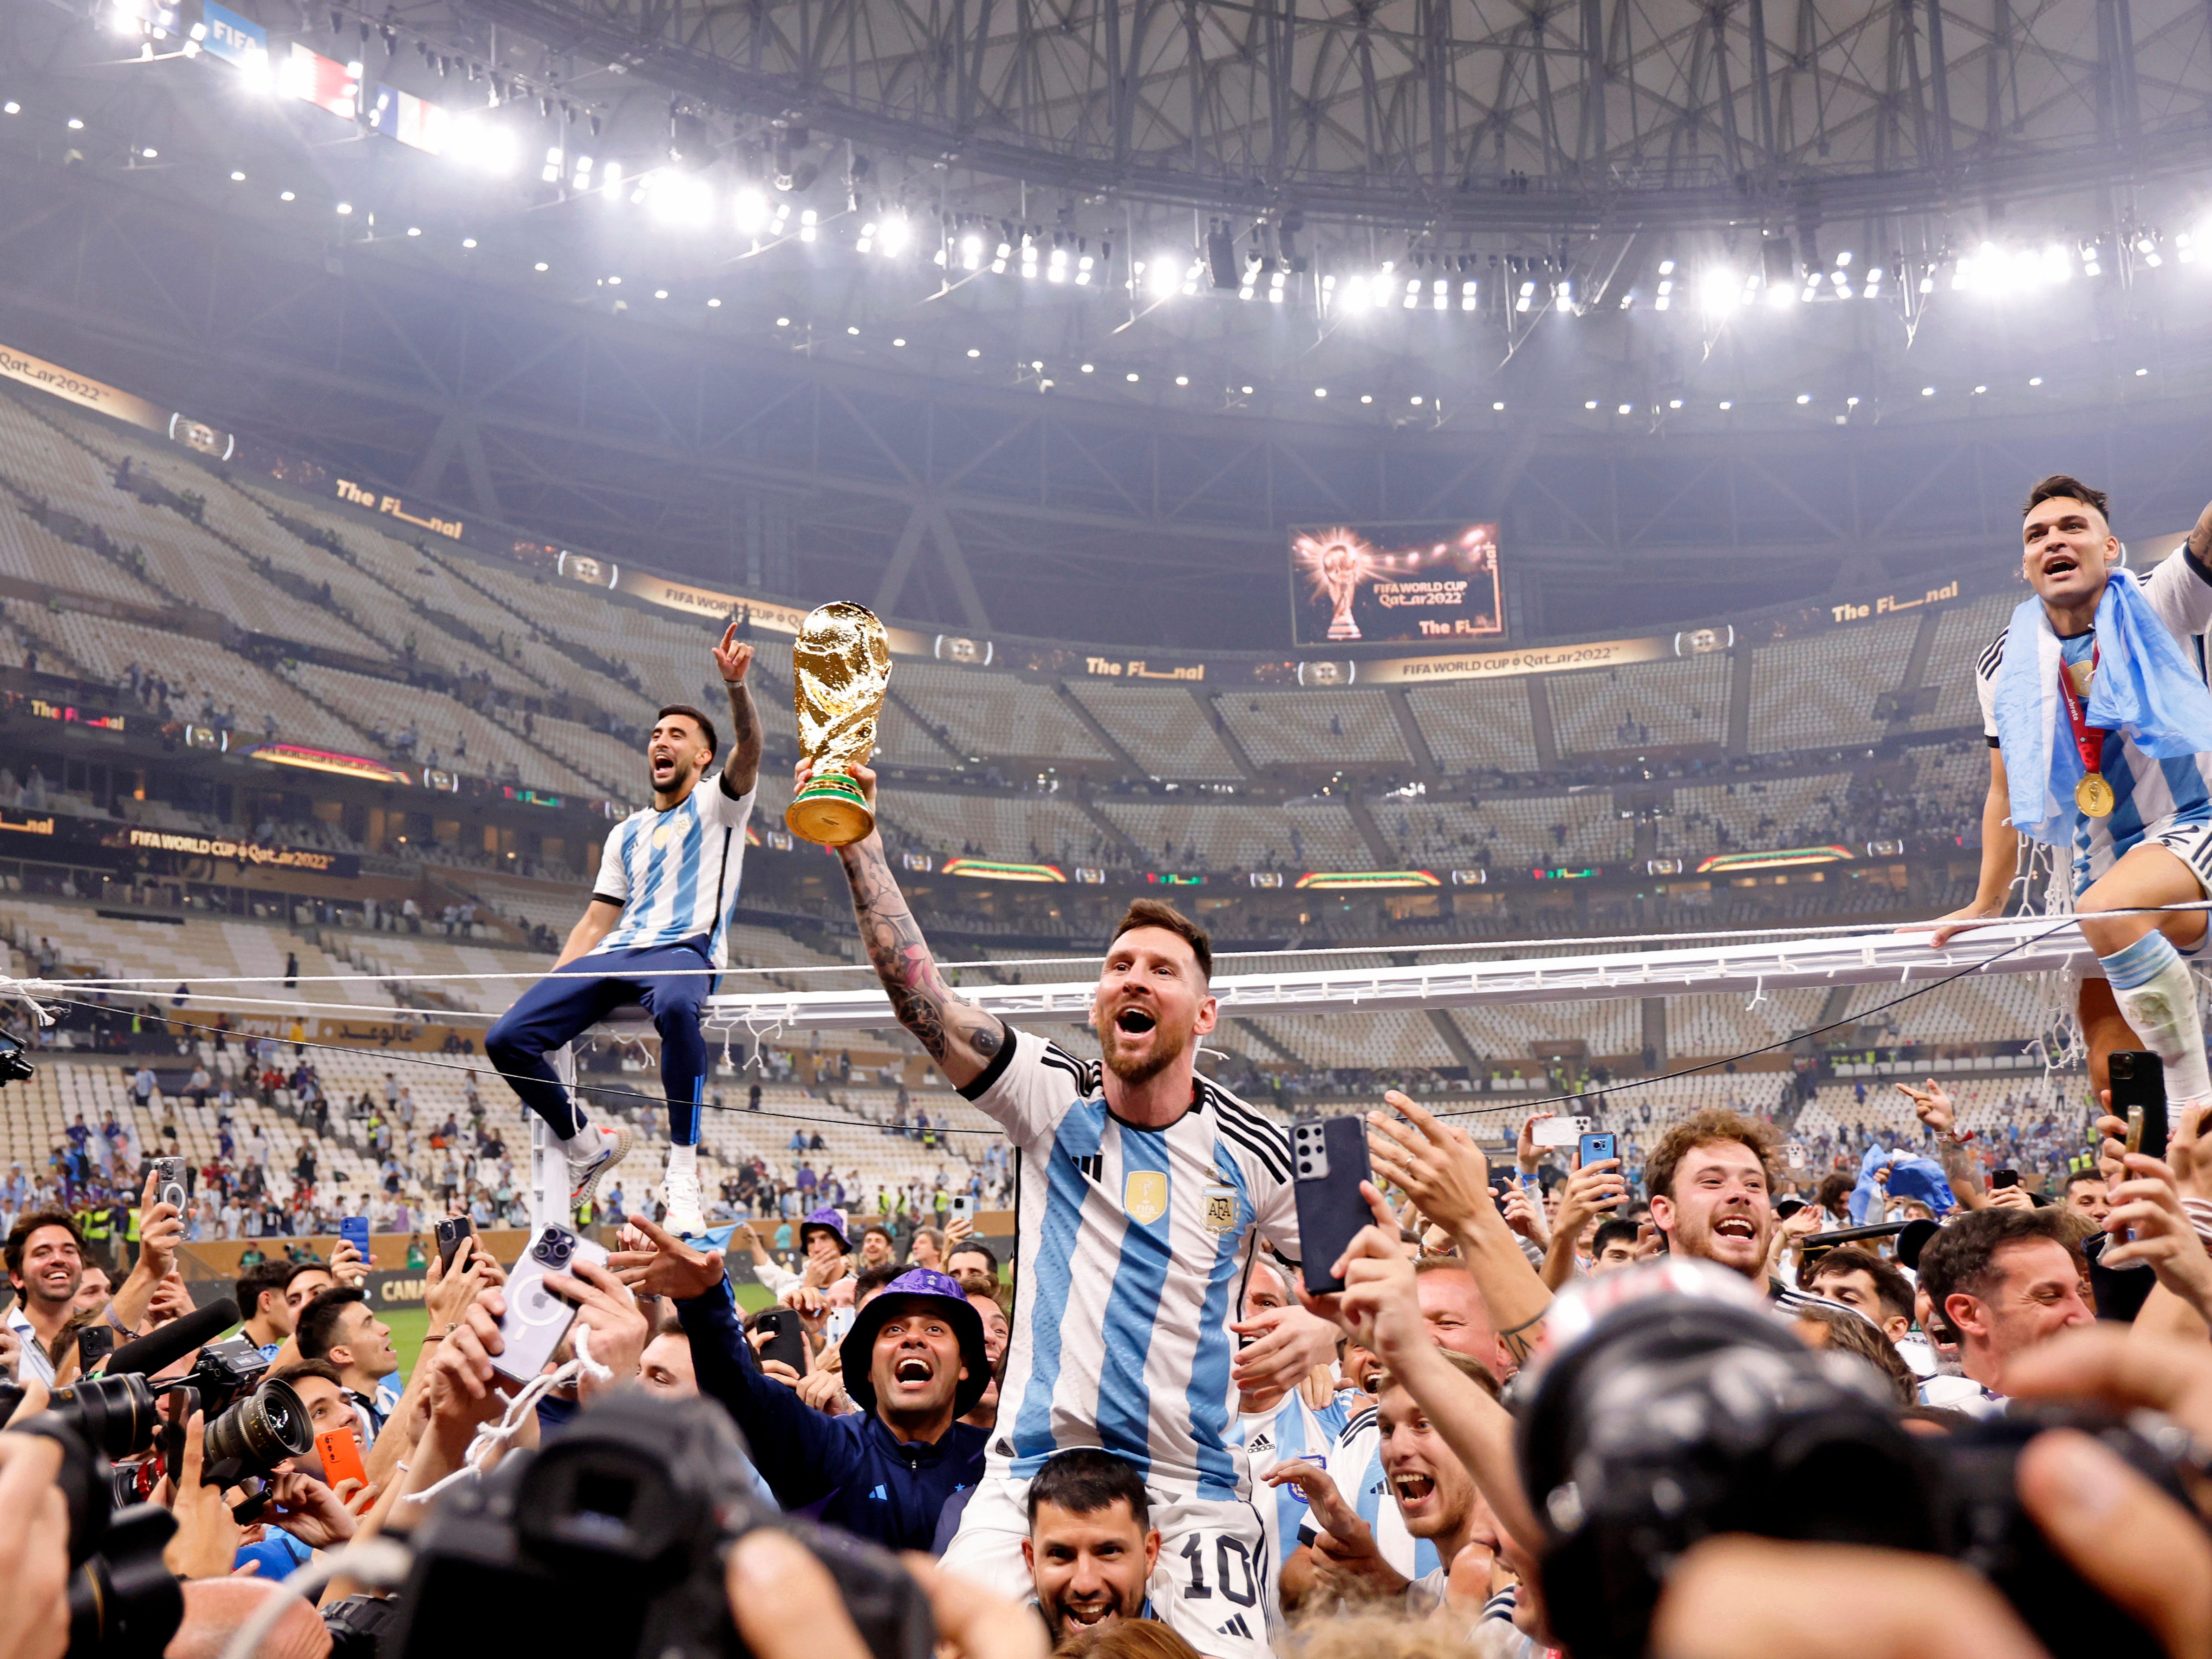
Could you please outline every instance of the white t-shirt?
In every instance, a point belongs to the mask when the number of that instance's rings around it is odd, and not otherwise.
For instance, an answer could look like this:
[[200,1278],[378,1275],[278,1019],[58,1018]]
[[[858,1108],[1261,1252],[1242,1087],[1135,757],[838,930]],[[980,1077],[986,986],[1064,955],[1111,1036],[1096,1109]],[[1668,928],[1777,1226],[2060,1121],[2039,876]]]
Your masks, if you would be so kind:
[[1033,1034],[1008,1027],[1006,1044],[963,1094],[1004,1127],[1018,1154],[1017,1295],[1005,1382],[987,1465],[996,1476],[1032,1476],[1056,1450],[1099,1447],[1136,1462],[1150,1486],[1220,1499],[1249,1496],[1249,1472],[1231,1369],[1236,1339],[1227,1328],[1242,1305],[1249,1268],[1262,1243],[1294,1261],[1299,1250],[1287,1139],[1279,1129],[1206,1079],[1196,1079],[1191,1108],[1166,1128],[1144,1128],[1119,1121],[1105,1104],[1098,1070]]
[[732,798],[719,774],[700,781],[679,804],[665,811],[641,808],[622,823],[605,842],[593,898],[623,906],[623,914],[599,946],[599,951],[696,943],[714,967],[727,967],[727,928],[739,891],[746,829],[757,790]]

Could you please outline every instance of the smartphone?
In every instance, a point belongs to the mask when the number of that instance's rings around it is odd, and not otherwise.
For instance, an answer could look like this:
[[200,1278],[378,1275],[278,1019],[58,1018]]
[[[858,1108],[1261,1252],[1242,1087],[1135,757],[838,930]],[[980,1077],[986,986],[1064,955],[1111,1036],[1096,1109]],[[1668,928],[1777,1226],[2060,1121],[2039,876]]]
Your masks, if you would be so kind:
[[1578,1168],[1586,1169],[1597,1161],[1617,1158],[1617,1135],[1609,1132],[1583,1133],[1578,1140]]
[[574,1263],[581,1261],[605,1266],[607,1252],[601,1247],[558,1224],[548,1224],[532,1240],[511,1272],[503,1291],[507,1307],[500,1325],[503,1351],[491,1358],[495,1369],[519,1384],[538,1376],[567,1333],[576,1312],[573,1304],[545,1286],[546,1275],[569,1272]]
[[361,1255],[364,1267],[369,1265],[371,1246],[368,1218],[365,1216],[348,1216],[340,1218],[337,1230],[340,1241],[350,1243]]
[[441,1265],[441,1274],[451,1274],[456,1259],[466,1246],[473,1232],[472,1222],[467,1215],[442,1218],[434,1224],[434,1233]]
[[1308,1292],[1316,1295],[1341,1291],[1345,1283],[1328,1273],[1360,1230],[1373,1222],[1373,1213],[1359,1189],[1371,1176],[1364,1116],[1349,1115],[1293,1126],[1291,1133],[1294,1194],[1304,1261],[1301,1273]]
[[186,1160],[181,1157],[161,1157],[149,1159],[149,1167],[155,1180],[155,1202],[172,1205],[181,1215],[186,1212],[185,1172]]
[[117,1334],[113,1327],[103,1319],[80,1328],[76,1334],[80,1376],[89,1376],[111,1356],[115,1348]]
[[953,1195],[949,1201],[948,1212],[950,1216],[967,1218],[972,1214],[972,1201],[969,1196],[964,1194]]
[[2013,1188],[2019,1186],[2019,1174],[2016,1170],[2009,1168],[2001,1168],[1992,1170],[1988,1185],[1993,1189],[1998,1189]]
[[1586,1115],[1559,1115],[1537,1121],[1531,1132],[1532,1144],[1540,1147],[1558,1147],[1575,1144],[1580,1137],[1591,1132],[1592,1120]]
[[343,1426],[318,1432],[314,1439],[325,1483],[335,1490],[342,1480],[351,1480],[366,1483],[367,1478],[357,1439],[350,1428]]
[[2109,1059],[2112,1115],[2124,1119],[2128,1125],[2126,1150],[2163,1159],[2169,1138],[2162,1063],[2157,1054],[2143,1051],[2115,1051]]
[[801,1315],[795,1309],[779,1307],[763,1310],[753,1322],[753,1331],[768,1330],[770,1334],[767,1341],[757,1349],[757,1358],[763,1363],[779,1361],[803,1376],[806,1370]]

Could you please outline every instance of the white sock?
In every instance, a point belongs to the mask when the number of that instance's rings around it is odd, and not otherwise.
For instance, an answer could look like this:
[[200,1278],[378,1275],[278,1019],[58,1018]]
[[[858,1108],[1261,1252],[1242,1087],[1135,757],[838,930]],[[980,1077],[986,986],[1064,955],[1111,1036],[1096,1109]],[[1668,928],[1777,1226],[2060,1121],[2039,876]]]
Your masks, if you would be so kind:
[[671,1177],[681,1173],[696,1180],[697,1148],[696,1145],[690,1146],[671,1143],[666,1171]]
[[[2159,1055],[2165,1071],[2166,1095],[2171,1102],[2197,1101],[2212,1097],[2212,1071],[2209,1071],[2195,979],[2172,945],[2154,933],[2126,951],[2104,959],[2109,978],[2137,980],[2132,984],[2113,983],[2113,995],[2121,1014],[2147,1048]],[[2112,971],[2125,958],[2131,959],[2136,972]]]

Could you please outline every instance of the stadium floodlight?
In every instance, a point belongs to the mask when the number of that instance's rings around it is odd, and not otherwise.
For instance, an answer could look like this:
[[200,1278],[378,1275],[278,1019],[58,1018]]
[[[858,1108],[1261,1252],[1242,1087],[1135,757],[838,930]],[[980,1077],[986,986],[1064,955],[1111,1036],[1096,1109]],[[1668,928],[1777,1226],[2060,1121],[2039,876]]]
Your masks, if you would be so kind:
[[810,208],[803,210],[800,219],[799,240],[803,242],[811,243],[817,240],[818,229],[818,215],[817,210]]
[[1074,280],[1078,285],[1087,285],[1091,282],[1094,272],[1095,257],[1085,252],[1079,255],[1077,263],[1077,270]]
[[996,245],[990,269],[994,274],[1005,274],[1012,250],[1011,244],[1002,240]]
[[768,227],[769,210],[767,197],[758,188],[747,188],[738,192],[733,203],[732,222],[739,235],[757,236]]
[[1145,274],[1148,289],[1157,299],[1164,300],[1177,293],[1183,283],[1183,261],[1181,255],[1158,254],[1147,262]]
[[879,250],[885,257],[895,257],[906,250],[912,241],[912,228],[910,223],[902,215],[894,214],[886,217],[882,222],[877,240]]
[[1068,277],[1068,257],[1066,248],[1055,247],[1051,253],[1047,270],[1047,277],[1049,282],[1057,283],[1066,282]]
[[1477,283],[1473,280],[1466,280],[1461,285],[1461,308],[1464,311],[1472,312],[1477,308]]
[[619,204],[622,199],[622,190],[625,176],[623,169],[618,161],[610,161],[601,167],[599,176],[599,184],[609,204]]
[[455,121],[443,154],[465,167],[498,178],[512,174],[520,161],[520,143],[513,131],[480,116]]
[[559,145],[549,147],[546,153],[545,162],[541,173],[541,182],[550,183],[558,182],[563,169],[563,155]]
[[695,230],[708,228],[714,222],[714,193],[710,185],[703,179],[665,170],[655,176],[646,206],[655,224],[672,228]]

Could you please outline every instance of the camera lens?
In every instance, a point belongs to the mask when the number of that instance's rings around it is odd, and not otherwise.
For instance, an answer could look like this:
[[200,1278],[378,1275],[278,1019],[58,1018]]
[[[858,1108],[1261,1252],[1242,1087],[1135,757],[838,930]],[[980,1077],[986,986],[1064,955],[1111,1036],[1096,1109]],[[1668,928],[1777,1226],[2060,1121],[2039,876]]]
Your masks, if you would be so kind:
[[225,1466],[266,1476],[288,1458],[305,1455],[313,1445],[307,1408],[291,1385],[280,1380],[269,1380],[235,1403],[206,1427],[204,1459],[210,1471]]
[[76,1426],[94,1449],[111,1462],[124,1462],[152,1449],[161,1426],[155,1396],[144,1376],[133,1372],[88,1380],[55,1393],[51,1408]]
[[565,1263],[570,1257],[573,1248],[569,1240],[564,1236],[556,1235],[548,1240],[548,1260],[556,1264]]

